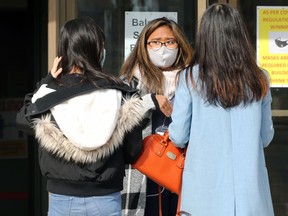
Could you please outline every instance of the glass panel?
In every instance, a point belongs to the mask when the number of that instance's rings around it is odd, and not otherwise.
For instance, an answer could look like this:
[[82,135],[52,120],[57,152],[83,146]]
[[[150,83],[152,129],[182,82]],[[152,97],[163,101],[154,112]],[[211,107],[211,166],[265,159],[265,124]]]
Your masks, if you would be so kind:
[[[287,207],[288,203],[288,176],[287,172],[288,156],[288,147],[287,145],[288,141],[287,137],[288,125],[288,117],[284,115],[280,116],[274,115],[273,120],[275,130],[275,134],[272,142],[265,151],[267,168],[268,168],[271,192],[275,215],[280,216],[288,215],[288,211]],[[257,6],[288,6],[288,0],[239,0],[238,4],[243,15],[246,20],[249,31],[256,50],[256,36],[257,29],[256,25],[257,21]],[[271,88],[273,100],[272,106],[273,110],[280,110],[285,111],[282,113],[287,113],[288,105],[287,101],[288,97],[288,88]],[[288,32],[287,35],[288,38]]]
[[76,11],[77,17],[89,16],[95,19],[98,24],[102,27],[105,33],[106,37],[105,47],[107,51],[104,69],[110,73],[117,75],[124,60],[124,44],[125,38],[124,34],[125,26],[124,27],[125,19],[125,11],[144,11],[178,12],[178,22],[183,29],[193,47],[196,25],[196,1],[184,0],[180,0],[176,1],[172,0],[107,0],[104,1],[100,0],[97,1],[93,0],[76,0]]
[[[246,20],[249,32],[255,48],[256,50],[256,40],[257,32],[256,34],[257,26],[256,28],[257,16],[257,6],[288,6],[288,1],[286,0],[253,0],[249,1],[241,0],[237,2],[241,11],[245,20]],[[273,87],[275,88],[271,88],[273,98],[272,109],[275,110],[287,110],[288,108],[288,88],[277,88]],[[288,38],[288,32],[287,34],[287,40]]]

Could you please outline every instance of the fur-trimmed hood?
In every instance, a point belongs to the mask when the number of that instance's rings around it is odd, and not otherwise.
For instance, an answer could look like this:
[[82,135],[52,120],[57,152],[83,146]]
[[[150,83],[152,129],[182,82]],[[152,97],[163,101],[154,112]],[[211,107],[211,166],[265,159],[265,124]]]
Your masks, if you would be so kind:
[[126,133],[132,130],[134,126],[138,125],[145,116],[146,111],[142,104],[141,99],[135,95],[130,98],[124,98],[124,103],[120,108],[117,122],[114,130],[111,137],[105,144],[100,147],[96,149],[90,150],[85,150],[78,147],[65,137],[63,133],[58,127],[51,119],[51,114],[46,114],[39,118],[34,119],[33,123],[35,131],[35,136],[36,138],[44,149],[53,154],[68,161],[72,160],[79,163],[91,163],[96,161],[111,154],[114,150],[122,145],[123,139]]

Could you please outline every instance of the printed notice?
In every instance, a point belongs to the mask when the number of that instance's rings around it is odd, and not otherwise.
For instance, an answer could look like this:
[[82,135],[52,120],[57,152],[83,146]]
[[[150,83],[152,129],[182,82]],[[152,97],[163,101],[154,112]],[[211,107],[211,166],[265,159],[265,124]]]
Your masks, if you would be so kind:
[[268,71],[270,75],[271,87],[288,87],[288,7],[278,7],[258,6],[257,9],[257,57],[258,65]]

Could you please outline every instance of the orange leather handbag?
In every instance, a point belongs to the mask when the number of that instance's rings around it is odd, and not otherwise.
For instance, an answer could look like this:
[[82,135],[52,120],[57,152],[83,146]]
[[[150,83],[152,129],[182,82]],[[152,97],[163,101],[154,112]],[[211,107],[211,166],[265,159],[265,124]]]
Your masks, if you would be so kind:
[[132,167],[144,174],[149,178],[163,187],[179,195],[181,190],[182,178],[182,174],[184,165],[186,149],[177,148],[172,142],[169,138],[168,130],[163,135],[157,134],[153,134],[146,137],[143,141],[143,149],[135,163],[132,164]]

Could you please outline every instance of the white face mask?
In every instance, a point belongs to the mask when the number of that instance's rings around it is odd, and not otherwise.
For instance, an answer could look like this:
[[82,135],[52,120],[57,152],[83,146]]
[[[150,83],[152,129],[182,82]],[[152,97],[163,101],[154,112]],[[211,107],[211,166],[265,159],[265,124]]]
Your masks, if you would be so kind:
[[169,49],[165,46],[162,46],[160,49],[156,50],[151,49],[147,48],[149,55],[150,59],[154,65],[160,68],[167,68],[171,66],[175,61],[177,57],[178,51],[179,48],[173,49]]

